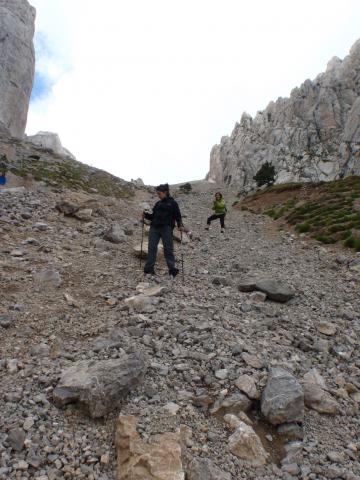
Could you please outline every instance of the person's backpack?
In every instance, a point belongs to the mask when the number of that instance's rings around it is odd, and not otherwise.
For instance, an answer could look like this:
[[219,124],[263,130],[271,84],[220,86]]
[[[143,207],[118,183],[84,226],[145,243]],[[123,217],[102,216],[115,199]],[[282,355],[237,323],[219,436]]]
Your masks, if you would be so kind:
[[0,174],[0,185],[5,185],[6,183],[6,177],[4,173],[2,174]]

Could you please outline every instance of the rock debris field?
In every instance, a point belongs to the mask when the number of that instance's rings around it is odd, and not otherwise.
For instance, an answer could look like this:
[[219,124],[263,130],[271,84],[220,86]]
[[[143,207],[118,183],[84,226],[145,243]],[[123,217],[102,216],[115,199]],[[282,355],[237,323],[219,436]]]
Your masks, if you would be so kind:
[[335,479],[354,480],[360,478],[360,365],[359,344],[360,322],[360,256],[349,250],[324,246],[286,231],[277,231],[270,219],[231,208],[235,192],[223,190],[229,208],[226,233],[221,235],[218,222],[207,233],[204,228],[216,186],[204,182],[196,185],[190,195],[176,195],[187,225],[194,234],[181,246],[176,242],[176,256],[180,260],[183,253],[185,276],[169,279],[163,258],[158,260],[155,277],[144,277],[133,249],[141,240],[141,226],[138,220],[144,202],[154,203],[156,199],[145,189],[138,189],[134,200],[118,200],[97,195],[51,189],[41,185],[0,191],[0,406],[0,479],[178,480],[295,479]]

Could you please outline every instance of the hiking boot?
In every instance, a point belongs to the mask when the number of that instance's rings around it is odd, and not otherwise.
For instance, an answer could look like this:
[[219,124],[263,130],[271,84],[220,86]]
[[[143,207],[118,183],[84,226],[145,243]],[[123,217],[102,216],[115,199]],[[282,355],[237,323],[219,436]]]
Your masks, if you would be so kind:
[[225,233],[225,229],[223,227],[221,230],[221,233]]
[[209,230],[209,226],[207,226],[206,225],[205,230]]
[[178,275],[179,271],[177,268],[176,268],[169,270],[169,275],[173,277],[174,278]]
[[155,273],[154,269],[144,269],[144,274],[153,275],[155,275]]

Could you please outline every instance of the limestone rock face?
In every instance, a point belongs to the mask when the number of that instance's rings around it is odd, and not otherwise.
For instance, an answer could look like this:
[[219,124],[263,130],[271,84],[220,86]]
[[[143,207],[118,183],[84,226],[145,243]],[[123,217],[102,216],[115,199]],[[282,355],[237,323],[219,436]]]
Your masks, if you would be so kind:
[[275,183],[305,181],[330,181],[340,176],[360,173],[360,39],[352,47],[349,55],[343,60],[335,58],[330,61],[325,72],[321,74],[314,80],[306,80],[300,87],[293,90],[289,98],[280,98],[275,102],[271,102],[264,111],[258,112],[254,119],[245,113],[235,127],[231,135],[223,137],[220,144],[213,147],[210,157],[210,168],[208,179],[220,183],[235,184],[242,188],[245,193],[256,187],[254,176],[265,162],[271,163],[275,168]]
[[0,122],[3,126],[12,136],[21,138],[25,131],[30,96],[33,83],[35,68],[35,55],[33,43],[35,15],[35,9],[25,0],[2,0],[0,4]]
[[154,436],[149,443],[144,443],[136,430],[137,421],[136,417],[130,416],[119,416],[116,434],[117,462],[117,480],[185,480],[185,474],[182,467],[181,456],[180,435],[173,433],[165,433]]
[[30,142],[34,144],[43,148],[51,150],[57,154],[64,157],[69,157],[75,159],[74,155],[73,155],[66,149],[62,145],[58,134],[51,132],[40,131],[36,135],[28,136],[26,137],[26,141]]

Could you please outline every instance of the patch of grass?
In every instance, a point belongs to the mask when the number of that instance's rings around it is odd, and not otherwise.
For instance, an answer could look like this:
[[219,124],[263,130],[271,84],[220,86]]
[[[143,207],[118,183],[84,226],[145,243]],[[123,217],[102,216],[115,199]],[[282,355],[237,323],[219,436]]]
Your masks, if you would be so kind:
[[354,238],[352,235],[345,239],[344,244],[345,247],[351,248],[358,252],[360,251],[360,238]]
[[[263,212],[275,220],[282,217],[300,233],[308,233],[314,238],[322,243],[329,244],[339,241],[358,251],[360,240],[353,232],[360,229],[360,212],[355,208],[354,201],[360,197],[360,176],[354,176],[332,182],[312,184],[299,184],[275,185],[257,193],[247,201],[250,208],[252,198],[259,204],[263,196]],[[276,202],[276,198],[271,193],[285,191],[293,192],[286,202]],[[266,204],[266,198],[272,200]],[[300,189],[304,186],[304,191]]]
[[82,190],[89,192],[95,189],[100,194],[106,196],[111,196],[119,198],[128,198],[134,195],[133,189],[130,185],[116,177],[103,171],[94,169],[78,162],[65,160],[49,162],[40,160],[38,156],[33,155],[25,159],[17,166],[10,169],[15,175],[23,177],[30,175],[37,181],[42,181],[50,185],[63,187],[75,190]]
[[307,223],[304,223],[296,225],[295,229],[300,233],[306,233],[310,231],[311,229],[311,225]]
[[314,238],[319,241],[326,244],[331,244],[336,243],[336,239],[330,236],[319,234],[317,235],[315,235]]

